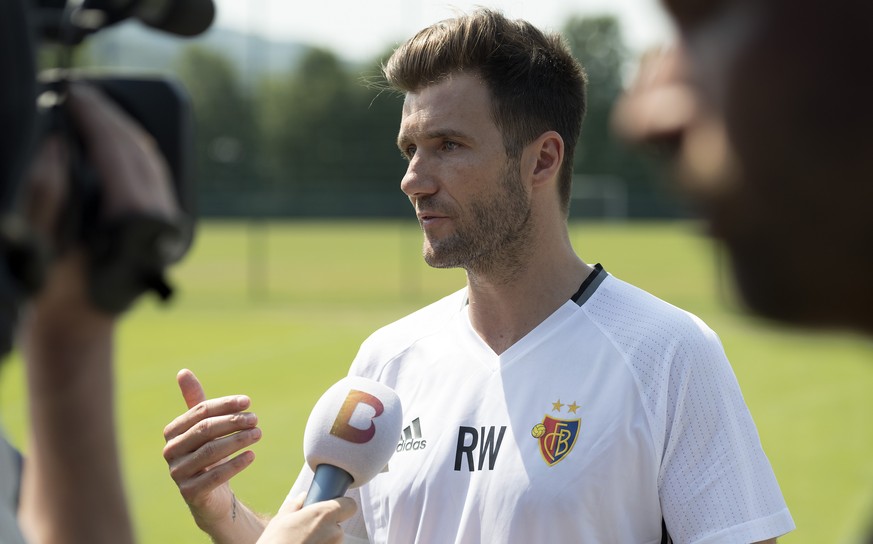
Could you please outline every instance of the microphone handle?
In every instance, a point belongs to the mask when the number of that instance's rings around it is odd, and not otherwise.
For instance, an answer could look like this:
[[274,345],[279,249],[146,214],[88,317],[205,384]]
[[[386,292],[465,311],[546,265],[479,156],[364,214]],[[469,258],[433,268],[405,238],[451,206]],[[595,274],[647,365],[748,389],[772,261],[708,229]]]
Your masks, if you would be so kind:
[[346,492],[353,481],[352,476],[346,471],[338,467],[327,464],[321,464],[316,467],[312,483],[305,499],[303,506],[322,501],[329,500],[343,496]]

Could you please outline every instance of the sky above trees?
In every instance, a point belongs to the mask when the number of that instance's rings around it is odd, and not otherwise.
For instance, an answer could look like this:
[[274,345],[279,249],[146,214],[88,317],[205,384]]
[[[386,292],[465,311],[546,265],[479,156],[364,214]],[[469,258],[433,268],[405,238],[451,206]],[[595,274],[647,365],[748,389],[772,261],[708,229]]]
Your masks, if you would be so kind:
[[452,16],[455,10],[469,11],[478,5],[500,9],[507,16],[526,19],[543,28],[558,30],[570,16],[614,15],[619,21],[628,46],[635,52],[668,39],[672,31],[658,0],[377,0],[373,2],[357,2],[346,0],[321,0],[317,2],[293,2],[285,0],[216,0],[218,25],[245,31],[253,31],[273,39],[303,42],[332,50],[342,57],[360,61],[378,54],[388,46],[404,40],[420,29],[434,22]]

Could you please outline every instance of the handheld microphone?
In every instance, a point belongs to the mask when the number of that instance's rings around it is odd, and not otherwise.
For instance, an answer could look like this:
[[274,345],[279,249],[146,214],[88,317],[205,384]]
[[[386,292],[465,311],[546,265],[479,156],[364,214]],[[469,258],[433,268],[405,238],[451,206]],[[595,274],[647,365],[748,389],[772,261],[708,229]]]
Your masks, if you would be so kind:
[[304,455],[307,463],[315,473],[311,486],[304,502],[304,506],[317,502],[336,498],[344,495],[347,490],[362,485],[374,477],[384,468],[395,450],[402,423],[402,407],[398,396],[392,389],[376,381],[361,377],[350,376],[341,380],[329,388],[314,406],[304,431]]

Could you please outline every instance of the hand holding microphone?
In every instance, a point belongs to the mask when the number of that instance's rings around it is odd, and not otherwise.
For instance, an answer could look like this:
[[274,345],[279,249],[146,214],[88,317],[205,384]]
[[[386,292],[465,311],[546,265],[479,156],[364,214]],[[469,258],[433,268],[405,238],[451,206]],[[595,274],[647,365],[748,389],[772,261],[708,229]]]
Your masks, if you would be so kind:
[[314,406],[304,432],[304,455],[307,463],[315,473],[309,492],[304,502],[304,506],[317,502],[340,497],[350,488],[362,485],[377,475],[387,464],[395,449],[402,425],[402,407],[398,396],[392,389],[378,382],[362,377],[348,377],[341,380],[328,389]]
[[167,442],[164,453],[170,472],[198,525],[217,542],[254,542],[276,544],[303,542],[325,544],[342,541],[342,532],[336,524],[354,515],[355,502],[342,496],[350,486],[357,487],[371,479],[385,467],[395,448],[401,432],[402,410],[398,397],[391,389],[375,381],[358,377],[345,378],[327,390],[314,407],[304,432],[304,452],[307,462],[316,473],[306,504],[320,502],[310,508],[302,509],[303,495],[286,503],[269,524],[236,498],[230,489],[229,480],[253,462],[254,453],[246,449],[261,438],[255,415],[246,411],[250,406],[249,398],[238,394],[208,400],[199,381],[189,370],[181,370],[177,378],[188,409],[165,428],[164,435]]
[[357,508],[353,500],[343,496],[349,487],[358,487],[371,479],[383,469],[394,452],[402,423],[402,411],[399,399],[394,391],[380,383],[362,377],[347,377],[330,387],[318,401],[312,411],[304,432],[304,453],[307,463],[315,474],[308,493],[287,501],[265,529],[257,544],[290,544],[299,542],[299,535],[308,534],[306,542],[330,544],[343,542],[343,531],[338,523],[349,519]]
[[344,532],[339,524],[353,516],[357,510],[357,505],[352,498],[344,497],[318,502],[301,511],[305,495],[302,493],[294,499],[286,501],[269,523],[256,544],[341,544],[344,540]]

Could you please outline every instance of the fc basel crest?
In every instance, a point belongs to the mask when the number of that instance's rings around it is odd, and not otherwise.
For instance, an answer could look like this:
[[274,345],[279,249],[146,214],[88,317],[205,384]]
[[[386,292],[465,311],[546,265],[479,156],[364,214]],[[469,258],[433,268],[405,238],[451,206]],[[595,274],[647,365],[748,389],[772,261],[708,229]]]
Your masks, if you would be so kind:
[[565,458],[572,450],[579,434],[581,419],[559,419],[546,415],[542,421],[533,427],[531,431],[532,436],[538,440],[541,455],[549,466],[553,466]]

